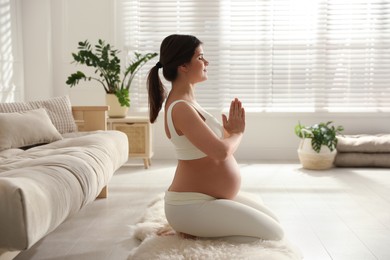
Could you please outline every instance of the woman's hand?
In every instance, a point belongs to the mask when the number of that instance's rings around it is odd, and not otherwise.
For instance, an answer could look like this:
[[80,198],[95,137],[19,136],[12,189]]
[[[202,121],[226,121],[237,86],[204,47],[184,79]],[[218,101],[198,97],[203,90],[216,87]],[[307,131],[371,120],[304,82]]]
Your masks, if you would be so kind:
[[243,133],[245,129],[245,111],[240,101],[236,98],[231,102],[231,104],[229,114],[229,118],[228,118],[223,114],[222,116],[223,126],[226,131],[229,135],[237,133]]

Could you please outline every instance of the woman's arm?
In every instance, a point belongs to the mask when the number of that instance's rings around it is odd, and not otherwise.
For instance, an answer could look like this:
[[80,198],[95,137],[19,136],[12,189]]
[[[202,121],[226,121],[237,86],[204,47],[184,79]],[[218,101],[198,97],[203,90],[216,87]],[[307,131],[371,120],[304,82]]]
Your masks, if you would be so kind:
[[217,160],[224,160],[233,154],[236,150],[242,138],[243,133],[245,129],[245,112],[239,100],[235,99],[231,104],[228,118],[223,114],[223,125],[226,134],[222,140],[209,128],[195,109],[185,103],[180,103],[176,104],[172,111],[172,115],[176,131],[180,134],[184,134],[189,140],[193,144],[199,149],[210,157]]

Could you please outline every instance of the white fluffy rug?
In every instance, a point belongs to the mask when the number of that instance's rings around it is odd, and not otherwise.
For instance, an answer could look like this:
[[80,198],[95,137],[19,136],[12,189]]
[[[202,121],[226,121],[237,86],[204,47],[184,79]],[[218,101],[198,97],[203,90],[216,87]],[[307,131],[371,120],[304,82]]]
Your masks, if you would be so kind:
[[303,259],[300,251],[285,239],[280,241],[258,241],[246,244],[232,243],[218,240],[186,239],[182,238],[177,235],[161,236],[157,236],[156,232],[163,229],[170,229],[165,217],[164,210],[163,195],[160,195],[147,209],[140,223],[132,227],[132,232],[133,236],[141,241],[141,244],[136,248],[132,250],[129,259],[140,260],[152,260],[157,259],[161,260],[172,259],[176,260],[187,259],[196,260],[201,259],[224,260],[235,259],[256,260],[260,259],[269,260],[288,260]]

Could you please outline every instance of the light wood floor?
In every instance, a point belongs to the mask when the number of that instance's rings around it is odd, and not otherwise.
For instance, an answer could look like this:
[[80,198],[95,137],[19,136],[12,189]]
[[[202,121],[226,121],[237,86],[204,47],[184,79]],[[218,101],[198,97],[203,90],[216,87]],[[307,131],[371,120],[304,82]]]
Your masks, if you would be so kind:
[[[305,259],[312,260],[332,259],[343,260],[353,260],[390,259],[390,169],[335,168],[325,171],[310,171],[302,169],[300,165],[295,163],[264,163],[252,161],[240,164],[242,173],[242,190],[260,194],[265,202],[279,217],[289,240],[301,249]],[[97,200],[70,218],[58,228],[27,251],[20,254],[16,259],[79,259],[112,259],[116,260],[127,259],[130,251],[139,243],[129,236],[129,227],[138,221],[149,202],[168,187],[174,172],[174,161],[161,161],[153,160],[151,168],[145,170],[142,165],[123,166],[114,176],[109,185],[109,198]]]

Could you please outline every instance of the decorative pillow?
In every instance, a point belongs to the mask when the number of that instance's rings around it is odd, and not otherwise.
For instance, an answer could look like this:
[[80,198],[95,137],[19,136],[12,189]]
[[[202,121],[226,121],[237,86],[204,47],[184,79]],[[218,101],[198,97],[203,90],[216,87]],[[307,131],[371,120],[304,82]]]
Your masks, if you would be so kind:
[[52,123],[44,107],[39,109],[13,113],[0,113],[0,151],[13,148],[18,148],[57,141],[63,138]]
[[71,104],[68,96],[62,96],[44,100],[26,102],[0,103],[0,113],[4,113],[19,112],[41,108],[45,108],[52,122],[57,129],[61,134],[73,132],[77,131],[77,127],[74,121],[72,113]]

